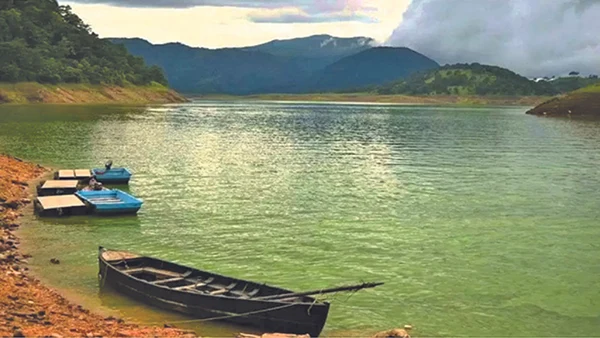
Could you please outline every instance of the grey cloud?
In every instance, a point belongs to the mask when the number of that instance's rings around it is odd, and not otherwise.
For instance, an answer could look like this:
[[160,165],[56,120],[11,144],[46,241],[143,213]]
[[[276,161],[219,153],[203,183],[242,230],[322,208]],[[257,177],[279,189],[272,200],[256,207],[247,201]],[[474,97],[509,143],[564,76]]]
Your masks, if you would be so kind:
[[559,75],[575,70],[585,73],[600,73],[600,6],[600,0],[414,0],[403,16],[403,20],[386,44],[410,47],[431,57],[441,63],[474,62],[493,64],[509,68],[521,74],[528,76]]
[[[359,9],[364,12],[368,12],[376,10],[372,7],[363,5],[361,0],[68,0],[72,2],[87,4],[105,4],[122,7],[139,8],[189,8],[201,6],[239,7],[261,9],[297,8],[305,14],[290,14],[270,15],[267,10],[265,13],[254,13],[250,14],[249,19],[254,22],[259,23],[304,23],[327,22],[354,21],[367,22],[371,23],[377,20],[366,15],[357,13]],[[343,10],[349,8],[351,13],[347,15]]]
[[[143,8],[151,7],[174,8],[188,8],[200,6],[229,6],[255,8],[277,8],[286,5],[294,1],[276,0],[271,1],[267,0],[205,0],[68,0],[72,2],[87,4],[105,4],[122,7]],[[306,2],[301,0],[299,3]]]
[[[122,7],[141,8],[155,7],[162,8],[188,8],[202,6],[237,7],[273,9],[277,8],[292,7],[300,8],[308,13],[317,13],[338,12],[342,10],[347,6],[355,7],[363,1],[351,0],[67,0],[71,2],[87,4],[105,4]],[[369,6],[365,8],[372,10]],[[361,5],[357,7],[365,7]]]
[[301,14],[284,14],[272,15],[257,13],[253,13],[248,16],[249,20],[256,23],[307,23],[330,22],[355,21],[367,23],[377,23],[378,21],[374,18],[365,15],[357,14],[335,13],[331,13],[315,15]]

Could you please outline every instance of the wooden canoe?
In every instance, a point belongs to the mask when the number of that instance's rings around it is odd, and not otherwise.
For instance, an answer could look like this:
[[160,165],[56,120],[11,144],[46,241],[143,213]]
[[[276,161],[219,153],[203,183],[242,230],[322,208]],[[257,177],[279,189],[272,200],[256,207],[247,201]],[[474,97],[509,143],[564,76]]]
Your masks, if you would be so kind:
[[278,332],[294,334],[308,334],[312,337],[318,337],[324,326],[328,315],[330,304],[308,296],[289,297],[277,299],[276,295],[294,294],[293,291],[221,275],[154,258],[123,251],[111,250],[99,247],[99,276],[101,286],[108,286],[119,292],[148,304],[164,309],[181,313],[196,318],[228,322],[252,327],[265,332]]

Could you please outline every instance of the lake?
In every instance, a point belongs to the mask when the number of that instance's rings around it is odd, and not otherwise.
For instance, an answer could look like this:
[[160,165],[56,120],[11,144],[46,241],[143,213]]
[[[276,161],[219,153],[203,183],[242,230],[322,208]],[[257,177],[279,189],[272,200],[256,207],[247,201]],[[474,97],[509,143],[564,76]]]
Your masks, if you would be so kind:
[[[29,214],[21,233],[26,240],[26,250],[35,256],[29,261],[33,270],[46,282],[89,307],[145,323],[179,322],[187,318],[156,311],[115,294],[98,292],[97,246],[135,251],[211,271],[297,290],[313,289],[367,281],[383,281],[386,285],[352,294],[331,295],[332,307],[323,336],[364,335],[411,323],[417,336],[598,336],[600,328],[600,122],[542,118],[525,115],[526,107],[491,107],[481,108],[299,103],[195,101],[187,104],[140,107],[98,106],[0,106],[0,150],[52,168],[100,168],[109,159],[135,173],[127,189],[145,202],[137,217],[76,217],[61,219],[39,219]],[[178,326],[195,328],[200,335],[231,335],[237,329],[214,324],[182,323]],[[60,258],[61,265],[48,264],[50,257]]]

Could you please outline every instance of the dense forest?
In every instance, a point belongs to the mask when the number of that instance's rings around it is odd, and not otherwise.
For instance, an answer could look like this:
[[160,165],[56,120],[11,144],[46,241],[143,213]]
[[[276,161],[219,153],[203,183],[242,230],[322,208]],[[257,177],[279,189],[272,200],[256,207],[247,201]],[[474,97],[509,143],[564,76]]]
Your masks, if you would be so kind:
[[518,96],[541,95],[554,95],[559,91],[550,83],[545,81],[535,82],[504,68],[476,63],[471,64],[462,64],[446,65],[434,70],[416,73],[406,79],[378,88],[377,93],[383,94],[428,95],[497,95]]
[[115,45],[108,41],[100,39],[79,17],[72,12],[70,6],[60,6],[56,0],[0,0],[0,82],[12,82],[71,83],[109,84],[122,86],[126,84],[145,85],[154,82],[166,85],[167,82],[161,68],[155,66],[147,67],[142,58],[131,55],[123,46]]

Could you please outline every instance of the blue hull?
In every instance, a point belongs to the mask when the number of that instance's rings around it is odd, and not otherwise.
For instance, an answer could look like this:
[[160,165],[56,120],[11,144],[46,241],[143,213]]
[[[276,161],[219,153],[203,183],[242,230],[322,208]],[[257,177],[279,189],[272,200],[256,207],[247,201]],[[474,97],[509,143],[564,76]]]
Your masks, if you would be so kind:
[[92,170],[92,174],[95,175],[97,181],[102,183],[109,184],[127,184],[132,176],[131,172],[126,168],[112,168],[107,171],[106,169],[94,168]]
[[143,203],[141,200],[136,198],[129,194],[117,189],[112,190],[92,191],[80,191],[75,194],[84,201],[84,202],[92,207],[95,213],[103,215],[118,214],[134,214],[138,212]]

